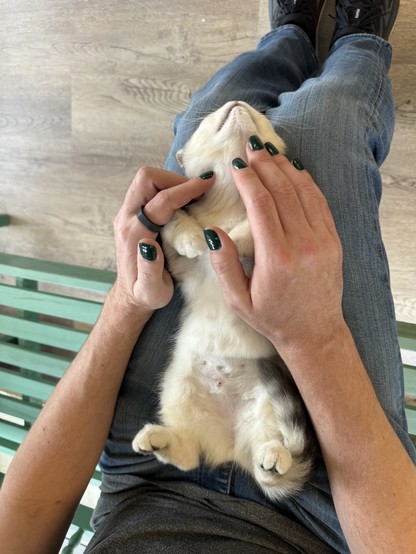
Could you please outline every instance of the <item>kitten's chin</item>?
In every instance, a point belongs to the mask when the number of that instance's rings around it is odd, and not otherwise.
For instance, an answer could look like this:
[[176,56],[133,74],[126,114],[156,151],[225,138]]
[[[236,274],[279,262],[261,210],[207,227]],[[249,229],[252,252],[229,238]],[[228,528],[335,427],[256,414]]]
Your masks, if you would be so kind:
[[230,102],[225,105],[221,111],[224,111],[224,114],[221,115],[221,118],[217,129],[217,133],[221,131],[226,124],[230,116],[232,111],[237,107],[239,103],[236,101],[232,102]]
[[220,125],[216,134],[222,141],[234,141],[243,137],[247,138],[253,134],[256,134],[257,130],[257,126],[247,106],[238,102],[236,102],[229,107],[226,112],[220,123]]
[[219,133],[216,138],[220,140],[223,145],[223,147],[228,145],[229,149],[231,149],[237,152],[241,151],[245,153],[245,150],[248,139],[250,136],[259,134],[257,127],[252,123],[249,125],[243,125],[240,123],[235,125],[231,125],[223,130],[223,132]]

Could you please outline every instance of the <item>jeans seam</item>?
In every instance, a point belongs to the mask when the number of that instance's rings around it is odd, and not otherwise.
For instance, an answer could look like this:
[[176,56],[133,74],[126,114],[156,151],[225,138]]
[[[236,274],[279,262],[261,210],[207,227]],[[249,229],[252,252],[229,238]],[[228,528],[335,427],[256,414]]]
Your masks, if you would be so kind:
[[378,84],[377,91],[375,95],[375,100],[372,104],[371,109],[368,115],[368,121],[371,125],[373,129],[375,128],[374,123],[374,115],[378,109],[379,104],[381,96],[381,92],[383,88],[383,81],[384,81],[382,72],[380,68],[381,62],[380,56],[382,44],[378,43],[378,47],[376,52],[377,56],[376,73]]
[[[381,135],[377,127],[376,123],[381,120],[380,115],[380,106],[384,97],[384,93],[386,86],[386,80],[389,77],[384,75],[385,72],[384,63],[381,57],[381,52],[385,45],[381,42],[378,42],[377,57],[376,74],[378,81],[378,86],[374,101],[368,115],[368,125],[366,139],[370,133],[370,128],[373,135]],[[387,152],[383,152],[381,156],[383,161],[387,156],[388,150]],[[381,163],[376,162],[380,168]]]
[[235,471],[235,462],[233,461],[230,466],[230,468],[228,472],[227,485],[227,489],[226,494],[230,496],[231,495],[232,483],[233,478]]

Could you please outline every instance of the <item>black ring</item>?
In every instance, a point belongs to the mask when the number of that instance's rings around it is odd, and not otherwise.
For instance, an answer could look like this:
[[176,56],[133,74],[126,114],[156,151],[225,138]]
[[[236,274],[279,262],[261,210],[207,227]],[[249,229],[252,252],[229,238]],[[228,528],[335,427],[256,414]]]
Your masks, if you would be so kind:
[[150,220],[148,218],[144,213],[143,210],[145,207],[145,205],[143,205],[140,210],[136,213],[138,220],[150,231],[155,233],[159,233],[163,227],[163,225],[161,226],[155,224]]

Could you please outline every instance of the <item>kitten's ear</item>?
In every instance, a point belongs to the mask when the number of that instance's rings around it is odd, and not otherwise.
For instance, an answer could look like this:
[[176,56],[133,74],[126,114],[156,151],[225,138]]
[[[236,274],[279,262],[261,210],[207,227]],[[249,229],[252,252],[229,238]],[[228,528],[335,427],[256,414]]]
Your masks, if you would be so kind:
[[183,149],[181,149],[176,152],[176,159],[180,167],[182,168],[184,167],[183,158]]

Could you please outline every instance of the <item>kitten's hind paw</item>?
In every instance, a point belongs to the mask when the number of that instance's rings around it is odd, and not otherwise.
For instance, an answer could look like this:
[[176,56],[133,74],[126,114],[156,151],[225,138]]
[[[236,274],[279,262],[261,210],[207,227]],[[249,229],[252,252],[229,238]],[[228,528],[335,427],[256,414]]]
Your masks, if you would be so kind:
[[185,471],[192,469],[198,466],[199,462],[199,447],[197,442],[188,434],[179,430],[170,429],[160,425],[148,424],[134,437],[132,444],[133,450],[141,454],[154,454],[157,459],[162,462],[167,464],[171,464]]
[[166,431],[162,426],[147,424],[135,437],[132,443],[133,450],[142,454],[151,454],[167,447],[168,443],[168,437]]
[[255,470],[257,478],[261,481],[273,481],[281,475],[284,475],[291,468],[293,460],[290,451],[286,448],[277,440],[274,440],[262,445],[256,453]]

